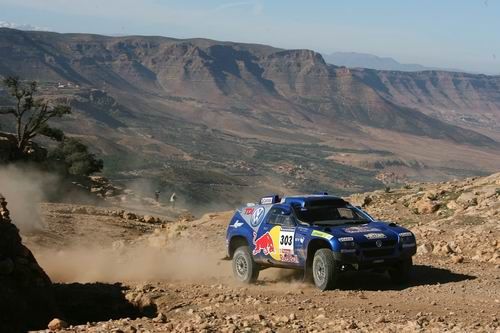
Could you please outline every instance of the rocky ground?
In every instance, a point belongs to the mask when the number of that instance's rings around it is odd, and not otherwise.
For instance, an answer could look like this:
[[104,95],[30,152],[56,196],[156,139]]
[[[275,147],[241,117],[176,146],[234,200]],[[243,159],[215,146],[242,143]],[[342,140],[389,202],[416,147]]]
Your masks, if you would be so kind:
[[356,195],[351,198],[379,219],[388,220],[410,227],[417,235],[418,247],[413,281],[410,285],[399,287],[392,284],[386,275],[371,273],[346,273],[338,290],[323,292],[301,282],[301,276],[292,271],[270,269],[263,271],[256,286],[237,285],[232,278],[230,262],[223,260],[225,228],[231,212],[208,214],[197,220],[178,218],[174,221],[157,215],[154,221],[146,222],[144,216],[134,219],[124,218],[124,212],[85,206],[43,204],[43,216],[47,229],[23,235],[25,242],[54,282],[55,293],[66,323],[54,321],[50,327],[71,332],[325,332],[337,331],[370,332],[473,332],[500,332],[500,225],[500,173],[489,177],[434,184],[409,184],[403,188]]
[[433,254],[446,256],[456,264],[465,261],[493,263],[498,269],[500,261],[500,172],[487,177],[479,177],[456,181],[434,184],[430,183],[408,184],[403,189],[381,191],[356,195],[349,198],[352,202],[362,205],[372,215],[383,220],[388,220],[411,227],[419,240],[419,254]]

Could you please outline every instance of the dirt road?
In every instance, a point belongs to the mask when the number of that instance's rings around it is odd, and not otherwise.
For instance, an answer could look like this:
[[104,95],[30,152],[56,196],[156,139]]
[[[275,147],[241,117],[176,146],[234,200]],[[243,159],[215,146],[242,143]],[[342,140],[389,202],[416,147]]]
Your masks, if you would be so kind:
[[[230,213],[215,213],[191,222],[177,222],[158,225],[129,221],[116,217],[68,213],[67,205],[46,204],[43,208],[47,231],[24,235],[24,239],[48,274],[56,283],[56,293],[70,326],[66,331],[77,332],[281,332],[326,332],[352,330],[358,332],[416,332],[420,331],[485,332],[500,332],[500,268],[495,263],[477,261],[463,255],[460,261],[453,256],[429,252],[415,257],[415,274],[411,285],[403,287],[394,286],[386,275],[370,273],[345,274],[339,290],[320,292],[314,286],[302,283],[300,276],[293,271],[270,269],[263,271],[256,286],[237,285],[232,278],[230,262],[220,260],[224,255],[224,234]],[[456,236],[456,228],[435,233],[425,231],[418,241],[420,245],[433,240],[453,240]],[[496,230],[488,239],[497,237]]]

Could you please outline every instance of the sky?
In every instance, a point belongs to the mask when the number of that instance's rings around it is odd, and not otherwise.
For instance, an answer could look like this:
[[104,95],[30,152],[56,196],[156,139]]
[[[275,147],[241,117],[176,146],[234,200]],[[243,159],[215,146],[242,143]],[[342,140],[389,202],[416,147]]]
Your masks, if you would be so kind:
[[202,37],[220,40],[266,44],[283,48],[305,48],[328,54],[337,51],[368,53],[380,56],[390,56],[403,63],[416,63],[430,67],[457,68],[466,71],[500,75],[500,0],[311,0],[307,1],[285,0],[198,0],[84,0],[0,0],[0,26],[17,27],[21,29],[46,30],[61,32],[76,32],[112,35],[156,35],[180,38]]

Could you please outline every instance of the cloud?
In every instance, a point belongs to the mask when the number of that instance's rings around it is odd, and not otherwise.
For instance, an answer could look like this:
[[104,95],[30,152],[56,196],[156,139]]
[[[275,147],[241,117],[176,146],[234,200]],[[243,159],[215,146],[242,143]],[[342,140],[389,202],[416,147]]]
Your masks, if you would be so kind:
[[50,31],[50,29],[45,27],[42,27],[34,26],[30,24],[19,24],[11,22],[4,21],[0,21],[0,28],[8,28],[21,30],[40,31]]

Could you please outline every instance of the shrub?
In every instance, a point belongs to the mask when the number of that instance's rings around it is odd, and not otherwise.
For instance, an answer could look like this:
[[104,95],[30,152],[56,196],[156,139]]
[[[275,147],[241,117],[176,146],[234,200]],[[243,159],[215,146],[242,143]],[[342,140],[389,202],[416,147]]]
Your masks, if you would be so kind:
[[103,161],[94,157],[96,156],[88,151],[88,147],[78,140],[71,138],[65,138],[58,147],[50,153],[49,158],[63,162],[67,173],[72,175],[85,176],[101,171],[103,167]]

